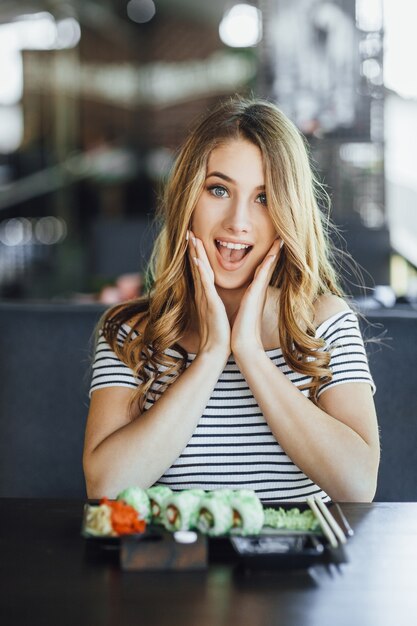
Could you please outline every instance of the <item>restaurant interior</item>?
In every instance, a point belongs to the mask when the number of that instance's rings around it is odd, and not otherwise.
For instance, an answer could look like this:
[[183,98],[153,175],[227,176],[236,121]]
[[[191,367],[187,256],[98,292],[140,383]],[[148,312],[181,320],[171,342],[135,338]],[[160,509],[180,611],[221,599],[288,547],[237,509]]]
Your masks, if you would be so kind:
[[[266,98],[276,103],[300,129],[308,142],[315,171],[330,196],[337,262],[346,295],[360,312],[360,323],[377,392],[374,397],[379,421],[382,453],[375,504],[417,503],[417,380],[414,367],[417,344],[417,186],[415,173],[417,125],[417,82],[412,60],[416,53],[411,0],[144,0],[2,0],[0,10],[0,500],[16,499],[15,520],[22,518],[25,503],[61,498],[79,505],[66,511],[76,529],[86,496],[81,457],[86,419],[95,327],[107,307],[147,294],[147,268],[158,227],[155,213],[178,148],[195,120],[222,98],[236,94]],[[201,598],[187,607],[186,594],[179,581],[172,585],[182,602],[175,600],[177,616],[171,624],[276,624],[279,617],[285,624],[326,624],[327,611],[319,606],[306,618],[312,593],[323,586],[335,593],[335,581],[281,582],[288,612],[274,604],[273,587],[264,577],[265,609],[251,604],[250,594],[263,585],[253,580],[228,578],[222,593],[222,569],[213,570],[210,586],[196,578],[182,579]],[[100,582],[94,577],[95,599],[109,615],[89,608],[87,596],[77,588],[79,605],[58,623],[129,623],[134,617],[134,579]],[[353,620],[340,613],[334,624],[388,625],[394,606],[371,610],[360,600]],[[11,623],[46,623],[57,616],[53,600],[48,611],[36,600],[37,611],[28,622],[30,604],[20,607]],[[142,579],[144,607],[155,603],[157,579]],[[27,593],[26,582],[8,593],[7,611]],[[145,624],[168,624],[169,609],[160,607],[157,619],[145,613]],[[56,611],[70,599],[51,587],[47,593],[57,593]],[[299,615],[289,599],[296,593],[303,595]],[[408,528],[411,550],[417,557],[417,535]],[[409,602],[403,577],[397,603]],[[363,579],[376,592],[379,584],[369,571]],[[226,612],[207,604],[210,592]],[[15,526],[25,532],[22,520]]]

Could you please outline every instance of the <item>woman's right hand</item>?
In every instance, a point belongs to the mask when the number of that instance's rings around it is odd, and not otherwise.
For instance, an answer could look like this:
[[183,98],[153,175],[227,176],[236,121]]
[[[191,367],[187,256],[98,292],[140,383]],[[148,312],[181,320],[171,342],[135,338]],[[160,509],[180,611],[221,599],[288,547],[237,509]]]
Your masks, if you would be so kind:
[[201,240],[196,237],[190,229],[189,234],[189,254],[195,288],[195,307],[197,312],[200,338],[199,353],[204,352],[219,354],[226,362],[231,352],[230,346],[231,334],[231,329],[224,304],[217,292],[214,281],[214,273]]

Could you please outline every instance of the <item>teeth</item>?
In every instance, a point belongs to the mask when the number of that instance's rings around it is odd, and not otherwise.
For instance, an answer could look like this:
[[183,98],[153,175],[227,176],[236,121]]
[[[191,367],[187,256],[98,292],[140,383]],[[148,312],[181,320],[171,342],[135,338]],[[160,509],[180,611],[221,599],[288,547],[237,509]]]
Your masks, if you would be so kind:
[[224,242],[220,240],[216,240],[217,243],[222,246],[231,249],[237,249],[237,250],[249,248],[251,246],[247,244],[242,244],[236,243],[236,244],[228,242]]

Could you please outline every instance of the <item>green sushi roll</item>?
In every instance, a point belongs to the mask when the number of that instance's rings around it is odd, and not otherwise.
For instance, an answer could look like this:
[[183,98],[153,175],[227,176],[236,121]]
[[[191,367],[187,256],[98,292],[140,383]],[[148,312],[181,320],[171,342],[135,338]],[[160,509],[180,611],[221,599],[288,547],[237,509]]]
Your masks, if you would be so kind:
[[162,523],[162,513],[164,501],[173,494],[172,490],[168,487],[163,485],[157,485],[147,489],[146,492],[150,500],[151,512],[152,518],[152,522],[157,523]]
[[233,522],[233,514],[230,502],[230,494],[219,494],[215,492],[211,492],[200,500],[197,522],[197,529],[201,532],[210,536],[216,536],[228,533],[232,526]]
[[222,489],[217,489],[210,492],[209,491],[209,495],[214,497],[223,499],[228,502],[230,502],[232,497],[234,493],[232,489],[224,488]]
[[196,527],[197,517],[199,508],[199,504],[202,498],[205,494],[204,490],[194,489],[190,490],[174,493],[164,501],[162,516],[163,522],[167,530],[173,531],[184,530],[189,530]]
[[122,500],[133,507],[138,513],[141,519],[143,519],[147,522],[149,522],[151,518],[151,512],[150,501],[146,491],[138,487],[134,486],[125,489],[118,494],[117,500]]
[[233,514],[233,527],[231,532],[234,534],[247,535],[258,535],[262,528],[264,523],[264,510],[262,504],[254,491],[243,489],[234,492],[231,501],[231,506]]

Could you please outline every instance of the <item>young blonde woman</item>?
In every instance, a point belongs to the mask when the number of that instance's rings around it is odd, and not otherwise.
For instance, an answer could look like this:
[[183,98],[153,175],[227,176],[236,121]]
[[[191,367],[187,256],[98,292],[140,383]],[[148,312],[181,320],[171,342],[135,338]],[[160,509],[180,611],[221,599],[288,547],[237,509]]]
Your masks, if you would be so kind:
[[324,219],[317,205],[317,189],[302,135],[273,103],[235,99],[221,104],[194,129],[179,154],[167,187],[161,210],[162,228],[153,254],[153,286],[147,298],[117,306],[106,314],[96,349],[84,454],[84,466],[89,497],[114,496],[127,486],[165,484],[176,490],[188,488],[253,488],[263,501],[301,501],[312,494],[341,501],[371,501],[375,493],[379,455],[379,438],[373,398],[374,386],[356,316],[344,299],[333,268]]

